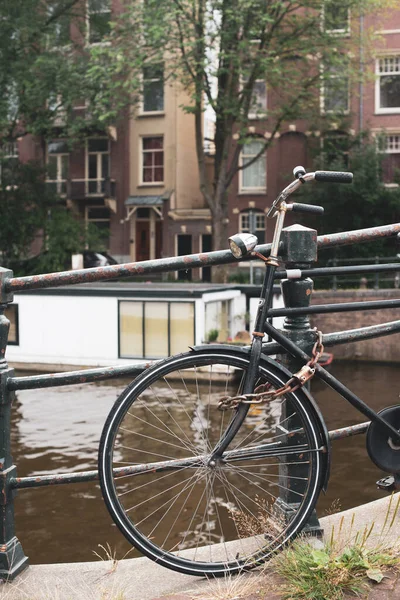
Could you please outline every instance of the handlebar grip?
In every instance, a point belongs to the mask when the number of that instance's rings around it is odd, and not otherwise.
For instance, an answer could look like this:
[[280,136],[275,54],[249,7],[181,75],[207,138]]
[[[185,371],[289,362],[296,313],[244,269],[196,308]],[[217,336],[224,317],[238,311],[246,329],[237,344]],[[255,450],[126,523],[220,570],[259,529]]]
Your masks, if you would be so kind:
[[315,171],[315,181],[338,183],[352,183],[353,179],[353,173],[349,172],[322,171]]
[[322,215],[324,212],[324,208],[321,206],[313,205],[298,203],[293,203],[292,206],[292,211],[295,212],[299,212],[317,214]]

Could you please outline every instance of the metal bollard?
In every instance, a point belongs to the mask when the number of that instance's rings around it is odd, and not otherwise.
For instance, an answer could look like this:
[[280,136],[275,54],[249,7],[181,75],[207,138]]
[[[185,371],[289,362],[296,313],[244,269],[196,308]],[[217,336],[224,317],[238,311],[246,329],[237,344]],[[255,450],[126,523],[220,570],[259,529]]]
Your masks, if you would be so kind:
[[[313,263],[317,261],[317,231],[296,224],[282,230],[283,250],[281,257],[285,264],[285,269],[306,269],[311,267]],[[310,326],[309,315],[286,316],[282,331],[288,338],[298,345],[309,355],[315,342],[315,335]],[[313,288],[313,281],[309,277],[301,279],[286,279],[281,282],[282,291],[285,307],[290,308],[309,307]],[[286,484],[282,485],[278,502],[279,510],[288,521],[298,501],[295,482],[300,480],[294,479],[290,490]],[[299,463],[296,455],[286,456],[284,467],[280,465],[280,480],[287,480],[290,476],[303,477],[307,468],[300,464],[290,465],[290,461]],[[323,532],[314,509],[303,532],[317,536],[321,536]],[[279,360],[292,372],[296,372],[302,367],[304,363],[287,354],[277,356]],[[291,414],[290,401],[286,400],[283,409],[282,420]],[[294,429],[297,425],[292,418],[290,425]]]
[[28,566],[28,559],[24,554],[21,544],[15,535],[14,518],[14,499],[16,492],[12,486],[12,482],[16,477],[16,468],[13,464],[10,445],[11,409],[15,392],[9,392],[7,385],[8,379],[13,376],[14,370],[9,368],[5,357],[10,323],[4,313],[7,306],[13,299],[12,294],[5,292],[5,282],[13,276],[12,271],[0,267],[0,575],[1,579],[11,580]]

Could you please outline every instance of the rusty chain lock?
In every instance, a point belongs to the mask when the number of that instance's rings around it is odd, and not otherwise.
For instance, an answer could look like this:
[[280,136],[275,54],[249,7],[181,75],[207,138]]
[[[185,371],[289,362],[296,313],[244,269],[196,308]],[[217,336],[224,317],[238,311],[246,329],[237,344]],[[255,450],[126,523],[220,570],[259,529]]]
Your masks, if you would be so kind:
[[322,342],[322,332],[315,328],[317,339],[314,345],[311,353],[312,357],[300,370],[291,377],[285,385],[276,390],[270,390],[271,384],[267,383],[259,386],[255,389],[253,393],[238,395],[232,397],[228,396],[221,398],[218,404],[218,409],[224,411],[237,408],[241,404],[261,404],[275,399],[287,393],[293,392],[301,387],[315,375],[315,365],[318,361],[324,349]]

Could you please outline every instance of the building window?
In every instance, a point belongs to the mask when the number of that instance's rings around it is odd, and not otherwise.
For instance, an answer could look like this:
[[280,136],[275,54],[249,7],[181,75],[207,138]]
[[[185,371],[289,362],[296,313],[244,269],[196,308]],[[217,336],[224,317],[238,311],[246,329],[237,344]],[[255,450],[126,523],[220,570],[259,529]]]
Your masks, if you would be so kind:
[[379,140],[379,144],[381,149],[385,155],[382,161],[382,168],[383,180],[386,184],[398,186],[400,179],[400,133],[388,134]]
[[[261,154],[255,161],[255,158],[261,151],[264,146],[264,143],[260,141],[253,141],[243,145],[240,160],[240,164],[242,168],[241,172],[240,190],[243,192],[266,192],[266,160],[265,153]],[[245,166],[251,163],[248,167]]]
[[110,31],[111,13],[111,0],[88,0],[87,7],[87,20],[88,32],[87,39],[90,44],[103,42],[104,37],[108,35]]
[[256,80],[254,84],[249,115],[250,119],[251,117],[258,118],[265,116],[266,112],[267,104],[267,97],[266,82],[263,80]]
[[50,30],[49,37],[49,42],[52,47],[59,47],[67,45],[70,41],[70,15],[69,13],[70,7],[63,2],[55,2],[52,4],[48,4],[46,8],[50,22],[49,29]]
[[109,208],[103,205],[88,205],[85,209],[85,214],[86,222],[94,224],[98,228],[105,232],[109,232],[110,226],[110,213]]
[[19,332],[18,309],[18,304],[12,304],[7,306],[4,313],[6,317],[10,322],[10,326],[8,338],[8,345],[19,345]]
[[377,76],[376,85],[376,112],[383,113],[395,113],[400,112],[400,55],[393,57],[384,57],[377,60],[376,65]]
[[87,140],[87,174],[86,193],[93,195],[103,195],[105,192],[105,180],[109,177],[110,171],[109,140],[106,138],[95,138]]
[[350,27],[350,11],[345,2],[339,3],[335,0],[326,0],[324,4],[323,13],[323,19],[325,31],[330,33],[339,34],[348,34]]
[[[266,116],[267,102],[267,91],[266,84],[265,80],[259,79],[254,82],[248,115],[250,119],[262,118]],[[243,80],[243,86],[246,82],[246,79]]]
[[162,112],[164,109],[164,82],[163,71],[164,69],[162,64],[158,65],[148,66],[143,69],[143,107],[142,109],[144,113],[153,112]]
[[67,192],[67,180],[69,176],[69,151],[66,142],[62,141],[53,141],[48,144],[47,151],[47,160],[48,170],[47,181],[54,192],[60,195],[65,195]]
[[249,209],[239,214],[239,231],[242,233],[251,233],[257,236],[259,244],[265,244],[266,224],[266,217],[263,212]]
[[163,358],[186,350],[195,343],[195,306],[193,302],[139,301],[119,301],[119,358]]
[[158,136],[156,137],[146,137],[142,138],[142,183],[164,183],[164,161],[163,136]]
[[321,93],[321,108],[324,113],[348,113],[349,109],[349,78],[341,72],[334,68],[324,71]]
[[8,184],[12,183],[15,177],[15,171],[19,163],[19,159],[18,146],[17,142],[11,142],[5,143],[0,147],[0,179],[1,183],[7,186]]

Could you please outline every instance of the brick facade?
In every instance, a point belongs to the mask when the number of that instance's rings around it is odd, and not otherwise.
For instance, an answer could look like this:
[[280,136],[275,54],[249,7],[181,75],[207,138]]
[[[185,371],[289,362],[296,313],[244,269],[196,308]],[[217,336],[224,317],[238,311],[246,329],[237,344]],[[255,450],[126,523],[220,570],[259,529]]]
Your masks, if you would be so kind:
[[[139,114],[134,118],[122,122],[113,132],[109,132],[110,152],[110,175],[113,185],[111,197],[104,193],[97,195],[83,193],[74,198],[67,196],[66,201],[83,217],[87,218],[88,210],[96,201],[109,211],[110,227],[109,252],[121,262],[156,258],[176,254],[181,246],[194,253],[208,248],[212,225],[209,211],[200,192],[195,147],[193,115],[185,114],[180,107],[184,104],[184,92],[169,84],[164,84],[164,108],[156,114]],[[241,230],[244,221],[241,215],[251,210],[258,214],[260,223],[274,198],[290,179],[293,167],[299,164],[310,167],[313,147],[318,147],[325,132],[310,136],[309,124],[303,121],[285,123],[265,156],[266,191],[248,193],[241,188],[239,175],[234,179],[229,191],[229,235]],[[395,151],[391,154],[387,169],[389,177],[398,159],[400,167],[400,109],[382,113],[377,106],[376,91],[378,83],[372,77],[363,86],[357,85],[351,90],[350,113],[344,133],[354,133],[368,127],[375,133],[384,131],[394,136],[392,145]],[[351,28],[372,28],[380,34],[375,47],[365,60],[365,70],[373,74],[379,64],[379,57],[400,57],[400,8],[395,8],[388,14],[351,20]],[[158,136],[163,139],[164,165],[164,182],[142,182],[143,139],[150,136]],[[88,158],[83,145],[70,153],[70,177],[73,185],[74,180],[88,180]],[[20,160],[38,159],[46,160],[41,141],[27,136],[19,143]],[[266,120],[252,120],[249,130],[268,137],[271,124]],[[265,222],[266,232],[262,234],[265,241],[271,241],[273,228]],[[149,196],[160,198],[158,207],[148,207],[147,200]],[[271,106],[276,99],[267,91],[267,106]],[[128,199],[137,204],[127,206]],[[293,222],[289,213],[287,224]],[[193,272],[194,277],[203,275]]]

